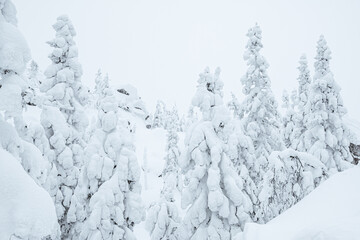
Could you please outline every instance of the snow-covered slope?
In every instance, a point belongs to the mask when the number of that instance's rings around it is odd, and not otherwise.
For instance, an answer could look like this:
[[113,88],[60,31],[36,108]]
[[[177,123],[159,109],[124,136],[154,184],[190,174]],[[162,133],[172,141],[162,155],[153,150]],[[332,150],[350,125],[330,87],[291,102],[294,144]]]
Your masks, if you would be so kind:
[[59,230],[54,206],[52,200],[47,192],[36,184],[32,178],[26,173],[20,164],[11,154],[0,148],[0,217],[0,240],[5,240],[12,239],[16,236],[22,239],[40,239],[43,237],[50,236],[54,239]]
[[360,189],[359,185],[360,179],[360,167],[356,167],[334,175],[322,184],[296,205],[285,212],[265,225],[261,225],[252,223],[246,225],[244,232],[238,235],[236,240],[307,240],[311,239],[316,240],[356,240],[360,238],[360,229],[359,225],[360,219]]

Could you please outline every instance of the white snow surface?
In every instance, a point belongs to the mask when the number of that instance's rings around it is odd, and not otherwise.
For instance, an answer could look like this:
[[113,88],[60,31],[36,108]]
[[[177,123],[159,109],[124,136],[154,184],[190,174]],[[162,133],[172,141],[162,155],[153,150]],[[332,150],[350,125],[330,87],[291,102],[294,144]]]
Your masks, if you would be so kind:
[[20,239],[40,239],[43,237],[49,236],[54,240],[59,232],[59,230],[55,209],[53,202],[48,193],[36,184],[32,178],[26,173],[18,161],[8,152],[0,148],[0,224],[0,240],[5,240],[12,239],[16,236]]
[[265,225],[250,223],[246,224],[244,232],[237,235],[236,240],[307,240],[311,239],[316,240],[354,240],[359,239],[360,231],[358,224],[360,220],[360,193],[359,189],[360,173],[360,167],[356,167],[334,175],[322,184],[297,204]]

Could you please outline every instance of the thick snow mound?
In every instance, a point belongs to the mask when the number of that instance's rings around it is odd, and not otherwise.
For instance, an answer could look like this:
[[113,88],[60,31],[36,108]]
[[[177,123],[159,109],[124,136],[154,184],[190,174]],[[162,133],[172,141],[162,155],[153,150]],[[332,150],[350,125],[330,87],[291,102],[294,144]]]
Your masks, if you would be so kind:
[[265,225],[250,223],[245,226],[244,232],[238,235],[236,240],[305,240],[311,239],[318,240],[354,240],[359,239],[360,233],[360,229],[358,225],[360,221],[360,193],[359,189],[360,175],[360,167],[356,167],[334,175],[322,184],[296,205],[285,212]]
[[16,237],[20,239],[40,239],[49,235],[52,239],[56,239],[59,231],[55,209],[52,200],[46,191],[38,186],[29,175],[25,172],[20,164],[11,154],[0,148],[0,240],[5,240],[12,239]]

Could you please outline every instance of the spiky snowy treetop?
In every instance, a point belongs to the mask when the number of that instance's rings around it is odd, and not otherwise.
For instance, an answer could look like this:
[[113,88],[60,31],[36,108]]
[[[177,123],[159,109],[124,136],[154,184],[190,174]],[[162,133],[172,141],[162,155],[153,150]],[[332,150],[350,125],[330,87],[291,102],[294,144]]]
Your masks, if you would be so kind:
[[330,68],[331,52],[327,45],[327,41],[325,39],[323,35],[321,35],[320,38],[317,43],[317,54],[315,58],[315,64],[314,62],[315,72],[314,79],[318,79],[322,77],[323,77],[329,73],[331,73]]
[[243,117],[241,114],[242,114],[241,109],[241,105],[234,93],[231,93],[231,97],[232,97],[230,101],[229,100],[228,105],[229,109],[233,112],[234,119],[235,118],[239,119]]
[[216,68],[214,75],[210,73],[210,70],[207,66],[202,74],[199,75],[197,90],[195,95],[192,100],[192,105],[200,108],[203,115],[203,120],[211,120],[212,109],[214,106],[218,106],[223,103],[222,99],[223,93],[222,94],[223,82],[219,78],[220,72],[220,68]]
[[96,75],[95,82],[95,87],[94,91],[95,97],[95,103],[97,104],[99,100],[103,98],[107,94],[104,92],[108,87],[109,89],[109,78],[107,73],[104,77],[103,75],[100,69],[99,69]]
[[308,64],[307,60],[306,55],[302,55],[299,61],[299,65],[298,68],[299,72],[298,81],[299,85],[298,89],[299,103],[299,107],[300,109],[303,108],[306,103],[308,99],[309,89],[311,82],[310,72],[308,68]]
[[349,133],[343,122],[342,118],[346,112],[340,93],[340,88],[335,81],[329,67],[329,62],[331,58],[330,51],[323,36],[321,36],[318,42],[316,59],[314,80],[311,86],[309,99],[305,108],[306,113],[304,119],[305,125],[307,129],[304,138],[304,146],[305,150],[313,154],[321,160],[326,165],[328,169],[337,170],[341,171],[349,167],[349,164],[352,160],[349,150]]

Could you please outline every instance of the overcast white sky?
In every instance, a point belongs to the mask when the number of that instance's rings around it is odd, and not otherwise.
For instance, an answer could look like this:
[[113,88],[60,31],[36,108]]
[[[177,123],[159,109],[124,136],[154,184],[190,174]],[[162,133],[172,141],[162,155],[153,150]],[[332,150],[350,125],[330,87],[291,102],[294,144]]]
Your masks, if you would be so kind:
[[195,92],[198,74],[208,65],[213,71],[217,65],[221,67],[225,93],[228,96],[232,90],[242,100],[240,79],[247,69],[242,57],[247,39],[245,35],[248,29],[258,22],[263,31],[263,54],[270,64],[269,75],[272,82],[272,88],[279,101],[284,88],[289,90],[297,85],[297,69],[299,56],[304,53],[308,56],[310,69],[313,74],[313,60],[316,50],[316,42],[323,33],[333,53],[331,68],[338,83],[342,88],[342,95],[349,114],[353,118],[360,119],[360,80],[358,72],[360,65],[360,0],[306,0],[290,1],[286,0],[240,1],[181,0],[176,1],[164,0],[99,0],[13,0],[18,10],[19,27],[25,36],[32,51],[33,57],[44,70],[51,62],[46,58],[51,49],[44,42],[53,38],[54,32],[51,26],[58,15],[68,14],[72,20],[78,34],[76,38],[81,62],[84,70],[83,81],[92,88],[95,74],[99,68],[108,73],[113,83],[129,83],[137,87],[140,96],[145,100],[149,110],[153,110],[157,99],[161,99],[171,104],[176,103],[181,111],[186,111]]

